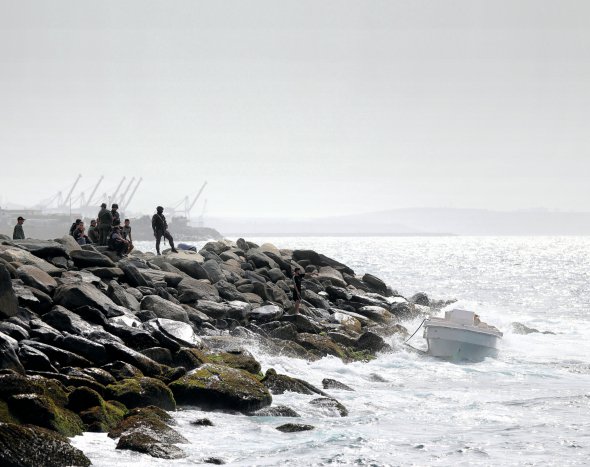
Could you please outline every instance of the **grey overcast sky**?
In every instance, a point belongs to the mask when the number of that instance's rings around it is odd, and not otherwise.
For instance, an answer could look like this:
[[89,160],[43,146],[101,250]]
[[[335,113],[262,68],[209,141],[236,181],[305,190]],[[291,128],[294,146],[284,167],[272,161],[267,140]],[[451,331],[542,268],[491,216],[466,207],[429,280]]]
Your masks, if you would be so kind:
[[145,178],[131,209],[151,212],[156,204],[170,206],[187,194],[194,194],[205,179],[209,215],[302,217],[346,214],[404,207],[475,207],[495,209],[545,208],[590,211],[590,3],[586,1],[503,0],[265,1],[162,1],[0,0],[0,201],[32,204],[70,186],[79,172],[83,175],[79,189],[87,192],[101,174],[106,176],[99,192],[112,191],[122,175]]

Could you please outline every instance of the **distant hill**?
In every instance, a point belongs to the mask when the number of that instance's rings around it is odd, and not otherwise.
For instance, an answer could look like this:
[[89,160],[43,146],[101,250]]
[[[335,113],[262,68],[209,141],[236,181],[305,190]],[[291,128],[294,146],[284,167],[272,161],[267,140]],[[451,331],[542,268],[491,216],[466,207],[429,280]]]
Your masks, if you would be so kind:
[[544,210],[498,211],[479,209],[421,208],[409,208],[342,216],[298,220],[258,218],[208,218],[208,223],[215,226],[222,234],[230,236],[236,235],[382,235],[590,235],[590,212],[559,212]]

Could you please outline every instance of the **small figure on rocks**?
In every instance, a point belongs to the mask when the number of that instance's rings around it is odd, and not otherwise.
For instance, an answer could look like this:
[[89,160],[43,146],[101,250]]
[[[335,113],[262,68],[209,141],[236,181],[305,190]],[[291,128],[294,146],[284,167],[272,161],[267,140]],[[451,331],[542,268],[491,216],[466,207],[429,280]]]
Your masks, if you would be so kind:
[[122,234],[123,238],[129,242],[129,245],[128,252],[130,252],[134,249],[132,238],[132,229],[130,225],[130,219],[125,219],[124,221],[124,225],[122,228]]
[[82,221],[81,219],[76,219],[74,223],[73,222],[70,228],[69,233],[70,236],[74,236],[74,234],[78,226]]
[[301,269],[297,267],[294,270],[293,279],[295,287],[293,292],[294,308],[294,314],[298,314],[302,295],[302,280],[305,276],[305,273],[302,273]]
[[90,225],[88,232],[88,236],[92,243],[98,244],[99,242],[99,232],[97,226],[97,221],[94,219],[92,219]]
[[160,255],[160,243],[163,236],[170,244],[172,252],[177,253],[178,251],[175,247],[173,238],[168,230],[168,225],[165,217],[163,214],[164,208],[158,205],[156,214],[152,218],[152,226],[155,238],[156,238],[156,250],[158,255]]
[[88,235],[87,235],[85,231],[85,226],[84,224],[81,220],[77,225],[75,230],[73,231],[72,235],[78,244],[81,245],[92,244],[92,242]]
[[112,221],[113,225],[116,220],[120,221],[120,215],[118,211],[118,204],[113,202],[111,211],[112,217]]
[[113,227],[109,235],[108,243],[108,247],[110,250],[115,251],[118,256],[121,257],[127,254],[129,250],[129,242],[123,237],[122,230],[120,223],[120,220],[115,220]]
[[18,240],[25,239],[25,236],[23,228],[23,224],[25,220],[21,215],[17,219],[17,223],[14,228],[13,234],[13,238],[14,240]]
[[112,213],[107,208],[106,202],[101,204],[101,209],[98,214],[98,218],[99,226],[98,224],[99,236],[99,246],[106,246],[109,238],[109,233],[112,227],[113,221]]

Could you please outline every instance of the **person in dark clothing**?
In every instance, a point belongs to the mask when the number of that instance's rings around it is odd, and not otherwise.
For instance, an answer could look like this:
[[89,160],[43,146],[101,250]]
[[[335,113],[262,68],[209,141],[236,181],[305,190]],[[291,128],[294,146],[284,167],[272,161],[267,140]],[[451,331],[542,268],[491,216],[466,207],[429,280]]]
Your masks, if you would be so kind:
[[120,223],[120,215],[118,211],[118,204],[114,203],[113,205],[112,203],[111,215],[112,213],[112,223],[114,226],[114,223],[117,219]]
[[69,235],[74,236],[74,233],[80,223],[82,222],[81,219],[76,219],[74,223],[72,223],[72,224],[69,231]]
[[25,236],[23,228],[23,224],[25,220],[21,215],[17,219],[17,223],[14,227],[13,234],[13,238],[14,240],[18,240],[25,239]]
[[176,253],[179,251],[175,249],[173,238],[168,230],[168,225],[165,217],[163,214],[164,209],[161,205],[157,207],[157,212],[152,218],[152,226],[155,238],[156,238],[156,250],[158,255],[160,255],[160,243],[163,236],[170,244],[172,252]]
[[101,204],[101,209],[98,214],[98,218],[99,226],[98,224],[99,236],[99,245],[106,246],[109,238],[109,233],[111,230],[113,222],[112,213],[107,208],[106,202]]
[[124,221],[124,225],[121,230],[122,230],[122,234],[123,238],[129,242],[129,246],[128,250],[129,254],[133,249],[134,248],[132,238],[132,229],[130,225],[130,221],[129,219],[125,219]]
[[123,238],[122,231],[119,220],[116,220],[111,231],[109,235],[108,244],[108,249],[116,252],[119,257],[121,257],[127,254],[129,250],[129,242]]
[[88,230],[88,236],[91,241],[95,244],[99,244],[99,232],[97,227],[97,223],[95,219],[92,219],[91,222],[90,226]]
[[92,244],[92,242],[88,236],[85,231],[85,227],[84,223],[81,221],[76,225],[76,229],[73,231],[72,235],[78,244],[81,245]]
[[293,293],[294,306],[295,306],[294,310],[294,314],[298,314],[301,300],[302,296],[302,280],[305,276],[305,273],[302,273],[300,268],[295,268],[294,270],[293,279],[295,287]]

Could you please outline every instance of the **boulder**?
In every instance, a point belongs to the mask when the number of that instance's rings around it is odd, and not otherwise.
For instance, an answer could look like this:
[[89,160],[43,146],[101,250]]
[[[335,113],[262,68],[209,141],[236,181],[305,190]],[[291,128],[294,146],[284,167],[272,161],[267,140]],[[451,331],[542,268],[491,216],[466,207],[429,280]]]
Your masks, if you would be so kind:
[[322,380],[322,384],[324,389],[333,389],[349,391],[354,391],[354,390],[345,384],[333,379],[330,379],[326,378]]
[[306,431],[314,430],[316,428],[312,425],[302,424],[287,423],[289,424],[284,424],[275,428],[278,429],[276,430],[286,433],[290,433]]
[[145,277],[147,281],[155,282],[165,282],[168,287],[177,287],[182,280],[185,276],[181,274],[178,274],[173,272],[161,271],[150,269],[141,270],[141,274]]
[[23,340],[20,345],[27,345],[43,353],[49,358],[53,365],[58,365],[61,367],[69,366],[82,367],[87,367],[92,366],[91,362],[85,358],[77,354],[52,345],[30,340]]
[[42,270],[35,266],[27,265],[23,265],[18,268],[17,272],[20,278],[25,284],[40,290],[47,294],[51,294],[58,284],[54,278]]
[[202,266],[206,273],[207,273],[207,277],[212,284],[214,284],[220,281],[225,280],[225,276],[218,262],[214,260],[209,260],[204,262]]
[[27,345],[21,345],[18,350],[18,358],[26,371],[40,371],[57,373],[58,371],[53,365],[47,356],[42,352]]
[[384,296],[391,295],[391,293],[388,289],[384,281],[377,277],[371,274],[367,273],[362,277],[362,282],[366,284],[370,289]]
[[261,364],[246,350],[238,349],[236,350],[232,350],[225,352],[206,354],[207,361],[211,363],[221,364],[232,368],[241,369],[258,376],[261,370]]
[[261,381],[271,392],[273,395],[282,394],[286,392],[292,392],[311,395],[312,394],[317,394],[327,396],[327,394],[305,381],[300,379],[279,374],[272,368],[267,370],[265,376]]
[[194,405],[212,409],[236,410],[242,412],[250,412],[271,404],[272,398],[267,388],[252,375],[246,371],[213,364],[205,364],[169,385],[178,404]]
[[278,268],[277,263],[268,256],[262,251],[259,249],[249,249],[246,253],[246,257],[248,261],[252,262],[257,268],[267,268],[269,269]]
[[107,363],[107,355],[104,346],[91,340],[78,335],[71,335],[67,334],[58,342],[61,348],[75,353],[85,358],[91,362],[101,365]]
[[340,312],[336,312],[332,314],[332,319],[343,327],[347,331],[355,333],[360,333],[362,328],[361,322],[354,317],[348,314]]
[[319,273],[317,277],[318,280],[326,280],[330,282],[334,286],[344,288],[348,285],[343,278],[342,273],[332,267],[328,266],[324,266],[320,268]]
[[17,355],[19,344],[15,339],[1,332],[0,333],[0,370],[13,370],[24,375],[25,371]]
[[309,402],[321,412],[329,416],[337,416],[344,417],[348,415],[348,411],[341,403],[334,399],[330,398],[316,398]]
[[87,271],[102,279],[108,280],[121,278],[125,275],[122,269],[118,267],[90,267],[86,269]]
[[61,244],[69,257],[72,251],[81,250],[81,247],[71,235],[66,235],[60,238],[54,239],[55,242]]
[[167,459],[179,459],[187,457],[187,454],[180,448],[170,443],[165,443],[159,442],[157,438],[141,432],[137,431],[131,433],[122,435],[117,444],[116,449],[121,449],[130,450],[149,455],[156,458]]
[[192,327],[187,323],[169,319],[159,318],[149,322],[149,324],[155,326],[168,337],[177,341],[182,347],[200,347],[202,344],[201,340],[195,333]]
[[119,267],[124,271],[126,281],[133,287],[152,287],[152,282],[146,279],[135,265],[129,262],[125,263],[119,262]]
[[366,317],[374,321],[382,323],[387,323],[392,320],[392,316],[390,312],[386,309],[382,307],[378,306],[363,306],[358,309],[357,313]]
[[69,309],[75,309],[84,306],[89,306],[98,309],[107,315],[113,310],[121,310],[112,300],[93,285],[86,283],[63,285],[57,288],[54,297],[54,301],[58,304]]
[[178,298],[181,303],[192,303],[198,300],[206,300],[218,302],[220,299],[218,290],[214,286],[207,282],[190,278],[184,278],[178,286],[179,296]]
[[302,293],[302,298],[316,308],[327,310],[330,308],[330,304],[328,300],[316,293],[308,289],[304,289]]
[[247,318],[249,320],[255,320],[264,322],[273,321],[281,317],[283,313],[283,309],[278,306],[274,305],[266,305],[245,311],[244,318]]
[[120,360],[134,366],[147,376],[159,376],[161,373],[161,368],[158,363],[142,354],[122,344],[115,342],[103,343],[107,351],[108,358],[112,360]]
[[67,257],[68,255],[64,246],[56,241],[48,240],[25,239],[23,240],[13,240],[12,244],[17,246],[27,251],[40,258],[46,259],[56,257]]
[[87,335],[96,329],[95,325],[90,324],[79,316],[79,315],[68,310],[62,306],[57,305],[49,312],[42,316],[42,320],[53,328],[62,332],[66,332],[77,335]]
[[0,319],[5,319],[15,315],[18,310],[18,300],[13,288],[9,270],[0,262]]
[[365,350],[370,352],[375,353],[383,349],[386,345],[382,337],[370,331],[367,331],[361,335],[358,339],[356,343],[356,347],[360,350]]
[[[105,365],[99,369],[106,372],[113,378],[118,381],[130,378],[138,378],[144,376],[142,372],[136,367],[128,363],[119,360]],[[111,380],[107,385],[113,383]]]
[[300,417],[300,415],[294,410],[289,407],[281,405],[276,406],[265,407],[257,411],[249,414],[253,416],[278,417]]
[[19,324],[7,320],[0,322],[0,331],[18,341],[29,338],[30,337],[25,324],[19,321],[14,317],[15,321],[19,322]]
[[98,284],[102,281],[99,277],[85,270],[79,271],[67,271],[63,272],[58,282],[62,285],[68,285],[85,283],[90,284]]
[[176,403],[170,389],[161,381],[157,379],[145,377],[126,379],[106,387],[106,398],[119,401],[129,408],[155,406],[167,410],[176,410]]
[[55,266],[41,258],[40,258],[25,250],[12,246],[0,246],[0,258],[2,258],[8,262],[14,262],[19,263],[22,265],[30,265],[35,266],[53,276],[58,276],[62,273],[62,269]]
[[304,315],[298,314],[289,314],[281,317],[281,321],[286,322],[292,323],[296,327],[296,331],[306,333],[318,334],[322,332],[323,328],[313,320]]
[[151,262],[163,268],[163,263],[168,263],[189,276],[194,279],[208,279],[207,273],[202,266],[204,259],[199,253],[180,252],[178,253],[168,254],[162,257],[154,258]]
[[93,251],[81,250],[72,251],[70,255],[76,267],[80,268],[95,267],[114,268],[115,266],[114,262],[106,256],[98,252]]
[[33,426],[21,426],[9,423],[1,423],[0,428],[0,465],[10,467],[51,466],[59,467],[74,466],[86,467],[92,464],[83,452],[71,445],[65,436]]
[[108,295],[114,303],[127,309],[134,311],[138,311],[141,309],[139,301],[116,281],[113,280],[109,282]]
[[236,286],[224,280],[220,280],[215,283],[215,286],[219,292],[220,297],[226,300],[233,301],[245,301],[244,295],[237,290]]
[[188,316],[186,312],[182,307],[160,297],[155,295],[148,296],[145,296],[141,302],[141,309],[151,311],[159,318],[163,318],[170,320],[180,321],[185,323],[189,322]]
[[297,342],[306,349],[312,351],[318,355],[323,356],[332,355],[343,359],[345,356],[343,349],[330,338],[322,335],[305,333],[299,333]]

